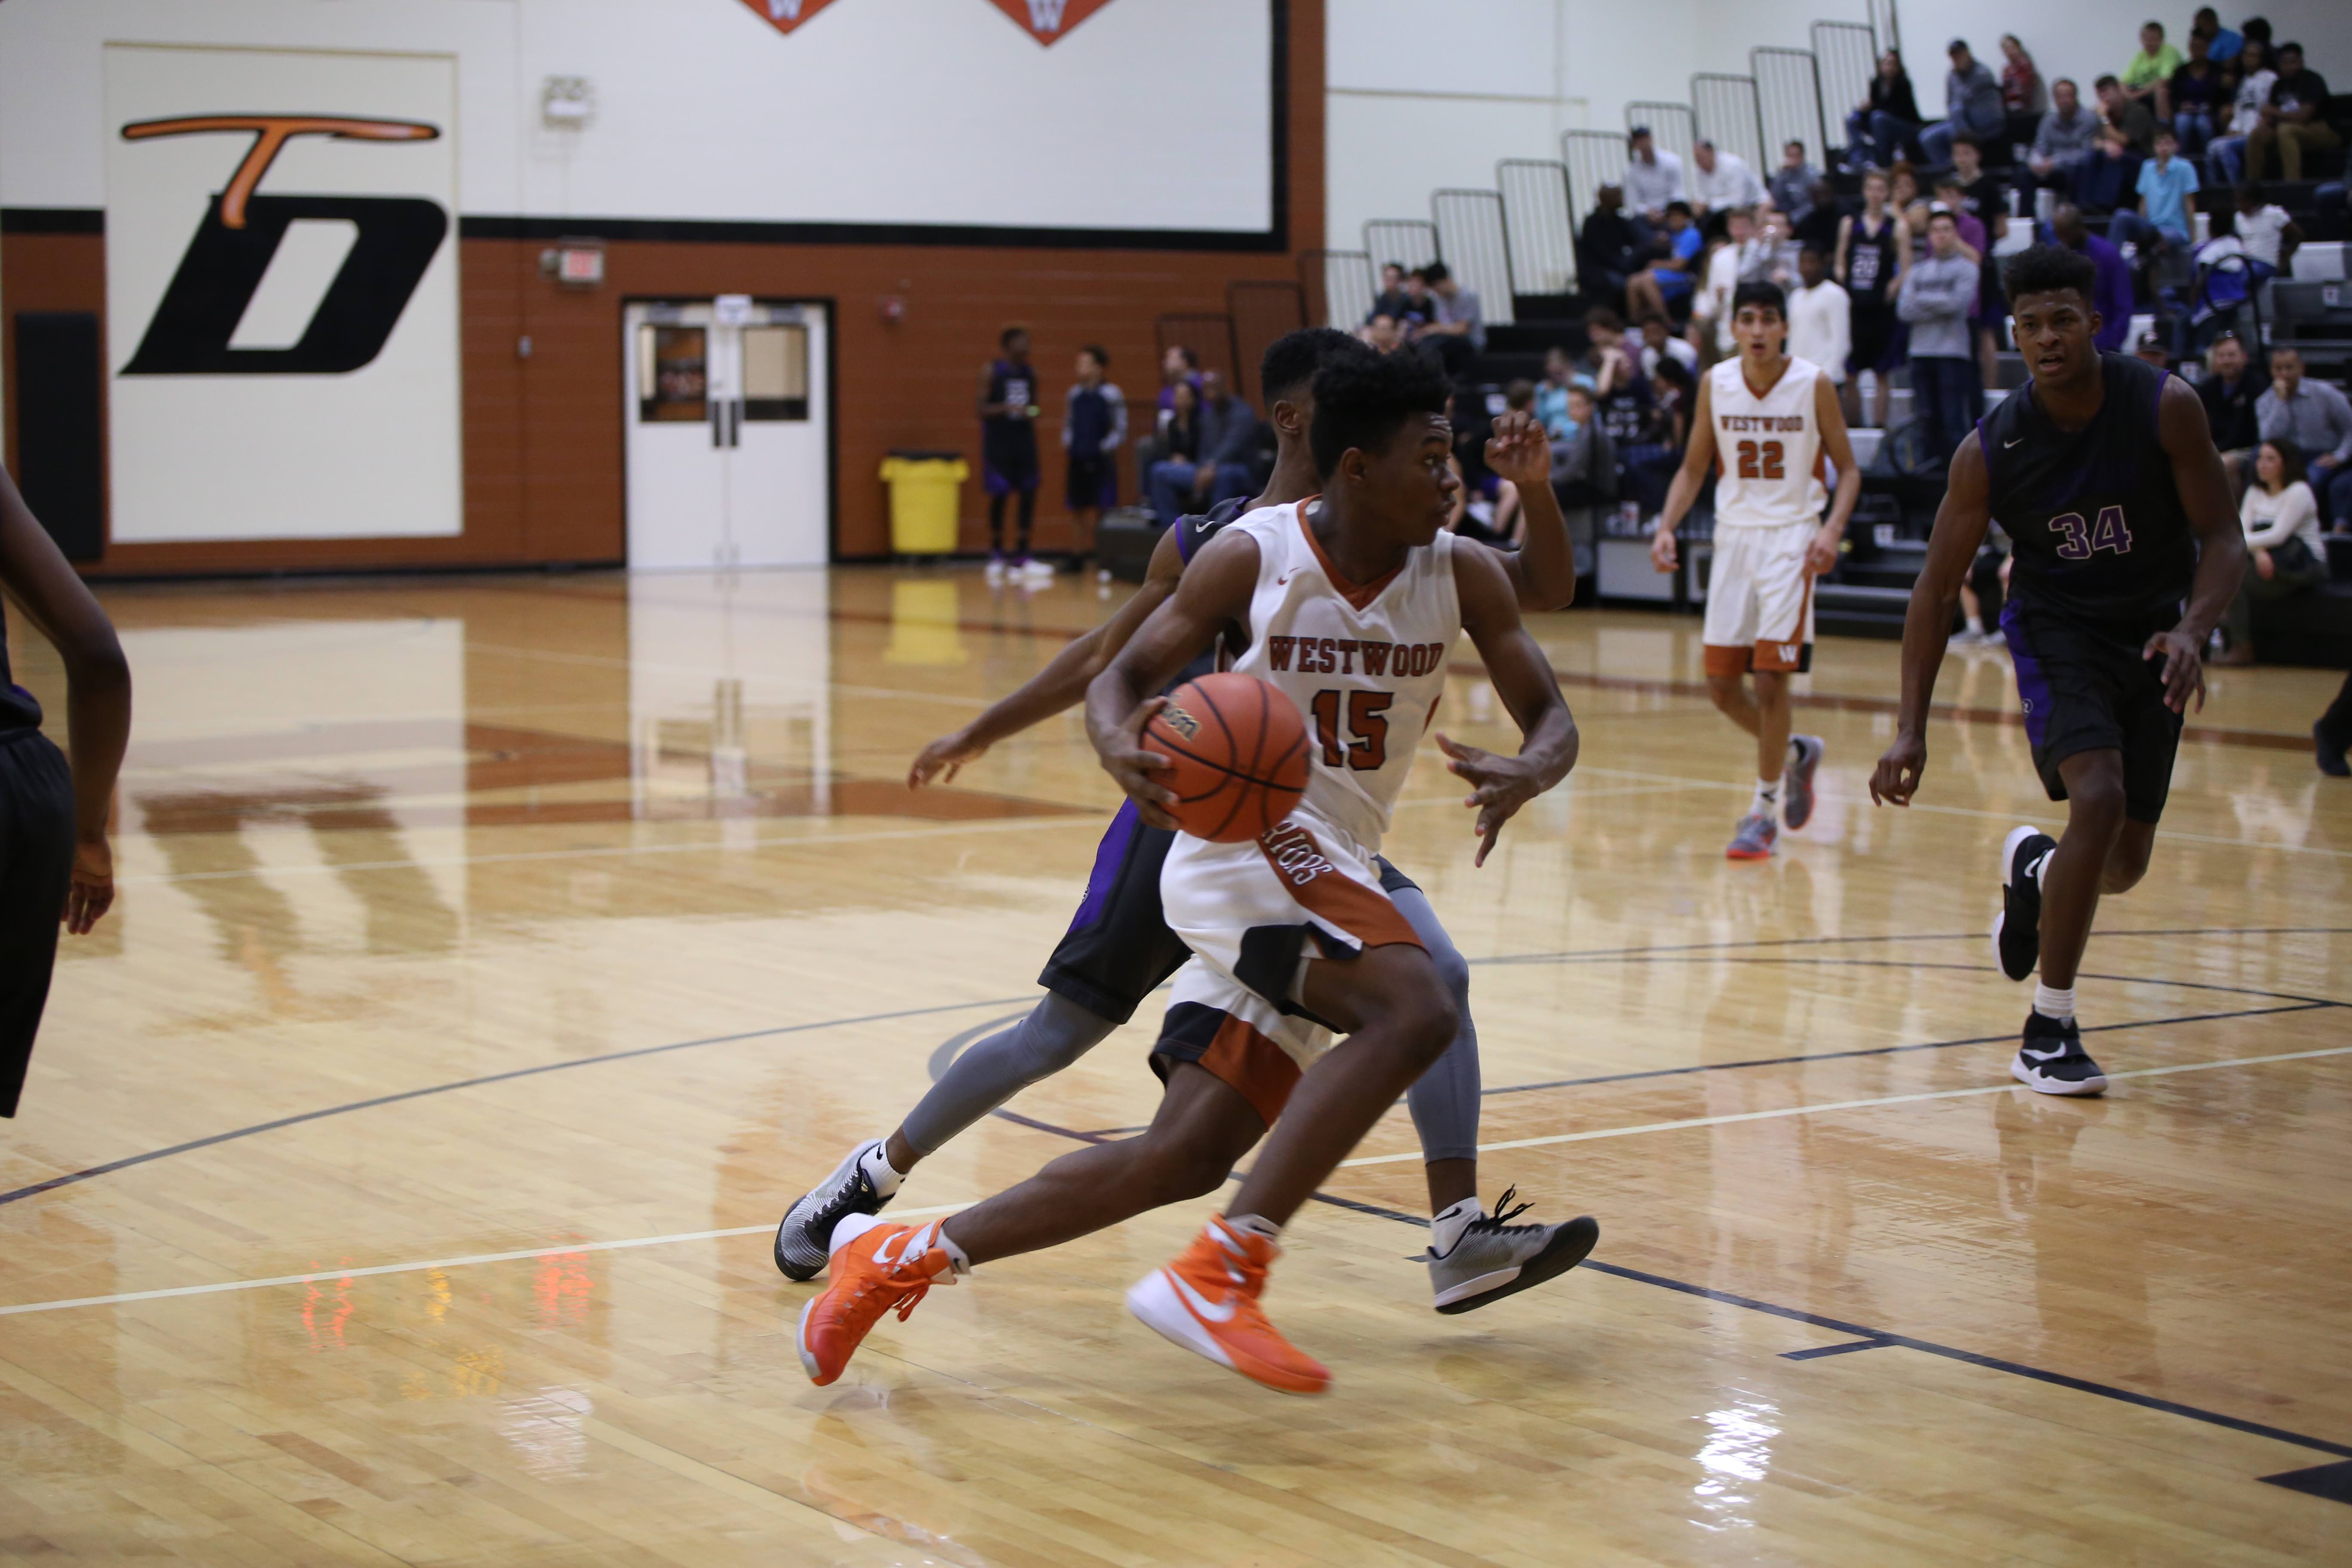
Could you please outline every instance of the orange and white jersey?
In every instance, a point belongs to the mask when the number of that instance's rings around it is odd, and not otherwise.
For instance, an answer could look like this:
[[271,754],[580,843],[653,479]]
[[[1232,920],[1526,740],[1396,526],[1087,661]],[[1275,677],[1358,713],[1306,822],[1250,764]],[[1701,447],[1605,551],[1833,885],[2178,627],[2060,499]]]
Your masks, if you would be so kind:
[[1711,407],[1718,468],[1716,496],[1717,528],[1772,526],[1821,521],[1827,500],[1821,437],[1815,405],[1815,384],[1822,373],[1813,363],[1792,356],[1773,385],[1759,395],[1746,382],[1742,359],[1734,356],[1709,370]]
[[1249,612],[1250,645],[1231,668],[1270,682],[1295,703],[1309,725],[1313,759],[1304,804],[1370,851],[1378,849],[1391,811],[1443,691],[1445,664],[1462,626],[1452,553],[1457,539],[1441,531],[1431,545],[1413,549],[1395,573],[1371,584],[1352,584],[1329,563],[1304,521],[1310,501],[1257,510],[1227,527],[1250,535],[1259,547],[1259,570]]

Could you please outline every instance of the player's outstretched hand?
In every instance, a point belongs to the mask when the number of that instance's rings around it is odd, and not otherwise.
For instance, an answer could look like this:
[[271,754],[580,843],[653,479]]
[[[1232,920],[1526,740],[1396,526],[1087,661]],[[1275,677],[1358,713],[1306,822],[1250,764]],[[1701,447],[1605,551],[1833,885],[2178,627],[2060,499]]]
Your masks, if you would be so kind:
[[2144,647],[2144,659],[2164,658],[2160,675],[2166,689],[2166,703],[2178,712],[2187,713],[2192,695],[2200,712],[2205,696],[2205,682],[2200,641],[2177,628],[2152,635]]
[[908,781],[910,791],[935,781],[943,784],[952,783],[961,765],[979,760],[990,749],[987,743],[974,740],[969,729],[961,729],[927,743],[910,766]]
[[1928,758],[1923,738],[1917,735],[1900,733],[1877,763],[1869,785],[1874,803],[1907,806],[1919,783]]
[[1149,826],[1174,830],[1180,826],[1165,808],[1177,803],[1177,796],[1154,776],[1170,767],[1168,758],[1144,749],[1141,732],[1150,718],[1167,705],[1167,698],[1158,696],[1139,705],[1120,729],[1113,744],[1097,747],[1102,765],[1137,806],[1140,816]]
[[1476,747],[1458,744],[1441,732],[1435,735],[1436,743],[1446,757],[1448,769],[1475,786],[1464,804],[1479,811],[1474,830],[1481,839],[1473,865],[1482,866],[1504,826],[1524,804],[1542,792],[1545,786],[1536,769],[1523,758],[1501,756]]
[[1528,412],[1509,411],[1494,421],[1493,433],[1485,449],[1486,466],[1499,477],[1523,488],[1549,483],[1551,457],[1549,437],[1543,426]]
[[67,899],[59,918],[73,935],[88,934],[110,908],[115,893],[110,847],[103,838],[94,841],[78,841],[71,867]]
[[1668,574],[1676,570],[1677,553],[1675,539],[1672,531],[1662,528],[1654,534],[1650,552],[1654,569],[1660,574]]

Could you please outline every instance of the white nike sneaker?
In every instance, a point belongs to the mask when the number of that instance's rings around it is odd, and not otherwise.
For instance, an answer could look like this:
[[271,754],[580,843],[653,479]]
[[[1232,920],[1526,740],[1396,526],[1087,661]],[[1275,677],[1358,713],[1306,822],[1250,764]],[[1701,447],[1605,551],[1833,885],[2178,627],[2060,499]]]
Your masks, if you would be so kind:
[[1554,1225],[1508,1223],[1533,1205],[1512,1206],[1516,1187],[1506,1190],[1492,1215],[1481,1213],[1442,1255],[1433,1247],[1422,1256],[1430,1268],[1436,1311],[1448,1315],[1465,1312],[1554,1279],[1584,1260],[1597,1243],[1599,1229],[1596,1220],[1587,1215]]

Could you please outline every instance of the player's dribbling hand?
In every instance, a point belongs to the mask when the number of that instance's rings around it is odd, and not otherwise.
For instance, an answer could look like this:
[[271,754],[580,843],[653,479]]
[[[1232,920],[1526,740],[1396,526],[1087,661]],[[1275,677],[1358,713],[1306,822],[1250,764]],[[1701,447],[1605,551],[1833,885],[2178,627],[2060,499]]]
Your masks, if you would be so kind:
[[113,870],[110,846],[104,839],[78,841],[71,867],[66,901],[59,918],[73,935],[88,934],[110,908],[114,896]]
[[1675,572],[1677,563],[1677,552],[1675,536],[1671,531],[1661,529],[1654,537],[1650,553],[1655,572],[1665,574]]
[[1433,739],[1447,760],[1448,770],[1476,786],[1464,804],[1479,811],[1474,829],[1481,840],[1473,866],[1482,866],[1504,826],[1520,807],[1541,792],[1545,785],[1534,768],[1522,758],[1501,756],[1476,747],[1458,744],[1440,732]]
[[1101,763],[1129,798],[1136,804],[1140,818],[1150,826],[1173,830],[1180,826],[1165,808],[1175,804],[1178,797],[1154,776],[1169,767],[1168,758],[1144,749],[1141,731],[1151,718],[1168,704],[1166,697],[1156,697],[1141,704],[1120,728],[1113,743],[1097,747]]
[[910,766],[908,781],[909,789],[917,789],[935,780],[942,784],[952,783],[961,765],[979,760],[989,749],[988,744],[973,740],[969,730],[961,730],[934,740],[925,746]]
[[1486,465],[1496,475],[1523,488],[1549,483],[1551,450],[1546,430],[1530,414],[1514,410],[1495,420],[1492,435],[1485,449]]
[[2187,713],[2192,695],[2200,712],[2205,696],[2205,682],[2200,641],[2176,628],[2151,636],[2144,648],[2144,659],[2164,658],[2159,677],[2164,681],[2166,704],[2177,712]]
[[1874,803],[1907,806],[1922,777],[1928,755],[1922,736],[1900,733],[1877,763],[1870,782],[1870,791]]

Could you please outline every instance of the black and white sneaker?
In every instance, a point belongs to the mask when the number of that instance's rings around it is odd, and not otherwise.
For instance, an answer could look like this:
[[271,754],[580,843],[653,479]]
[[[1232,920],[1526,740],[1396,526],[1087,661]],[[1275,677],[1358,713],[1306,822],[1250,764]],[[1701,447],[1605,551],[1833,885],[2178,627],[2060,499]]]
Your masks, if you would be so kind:
[[2063,1096],[2097,1096],[2105,1091],[2107,1078],[2082,1047],[2075,1019],[2055,1020],[2035,1011],[2030,1012],[2024,1026],[2021,1046],[2011,1068],[2012,1078],[2037,1092]]
[[827,1178],[795,1202],[780,1223],[772,1250],[777,1268],[790,1279],[804,1282],[815,1277],[827,1264],[834,1228],[849,1215],[876,1215],[889,1203],[892,1194],[881,1194],[866,1167],[866,1156],[882,1149],[882,1141],[875,1140],[856,1148]]
[[1533,1205],[1525,1203],[1511,1208],[1516,1187],[1505,1191],[1493,1212],[1471,1221],[1443,1255],[1433,1247],[1421,1256],[1431,1271],[1436,1312],[1452,1315],[1465,1312],[1549,1280],[1580,1264],[1598,1242],[1598,1222],[1587,1215],[1555,1225],[1509,1223]]
[[2042,863],[2056,848],[2056,841],[2032,826],[2020,826],[2008,835],[2001,852],[2003,906],[1992,927],[1992,940],[2000,967],[2010,980],[2021,983],[2033,973],[2039,960],[2039,920],[2042,900],[2039,874]]

